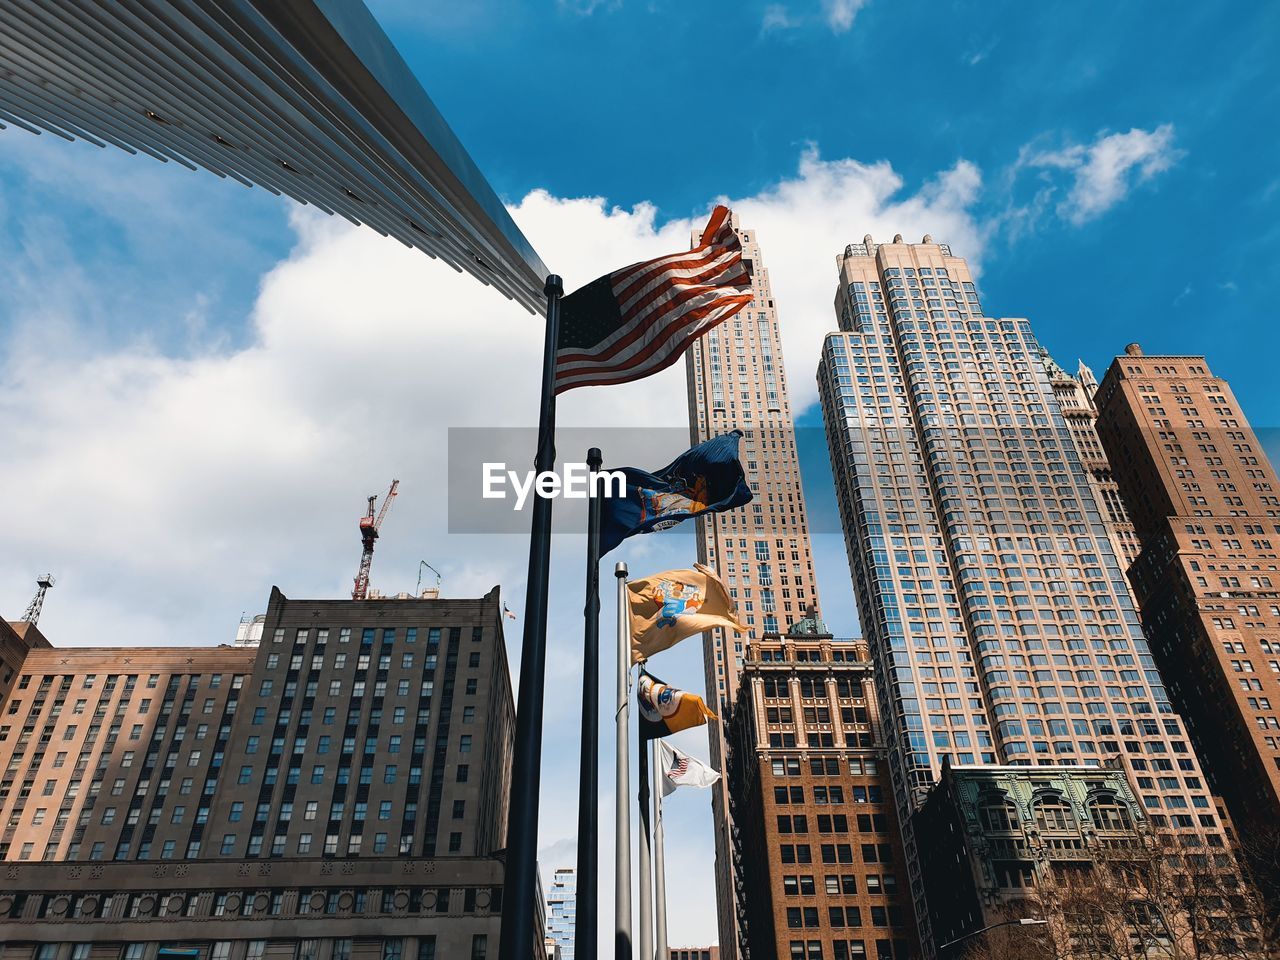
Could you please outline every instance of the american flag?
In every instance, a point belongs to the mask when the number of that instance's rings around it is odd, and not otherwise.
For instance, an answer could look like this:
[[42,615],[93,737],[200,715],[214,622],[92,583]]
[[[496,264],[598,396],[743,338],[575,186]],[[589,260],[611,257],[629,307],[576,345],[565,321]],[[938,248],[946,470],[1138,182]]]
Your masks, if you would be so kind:
[[598,279],[562,299],[554,386],[557,394],[575,387],[624,383],[651,375],[673,364],[695,339],[740,311],[752,300],[750,269],[742,258],[741,242],[732,224],[729,208],[716,206],[698,244],[692,251],[684,251],[622,268]]
[[658,740],[664,777],[661,785],[663,796],[668,796],[681,786],[708,788],[720,779],[720,774],[701,762],[684,754],[670,745],[663,739]]

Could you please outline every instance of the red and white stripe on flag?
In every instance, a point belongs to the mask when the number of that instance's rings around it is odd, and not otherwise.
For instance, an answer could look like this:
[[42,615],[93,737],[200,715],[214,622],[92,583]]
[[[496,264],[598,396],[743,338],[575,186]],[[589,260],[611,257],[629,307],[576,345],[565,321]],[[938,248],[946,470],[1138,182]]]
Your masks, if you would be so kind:
[[696,248],[625,267],[607,276],[617,315],[592,346],[561,346],[556,353],[555,388],[557,393],[576,387],[630,382],[658,372],[674,363],[695,339],[739,312],[752,300],[750,273],[742,258],[742,248],[727,207],[716,206]]
[[661,780],[663,797],[669,795],[680,786],[690,786],[704,788],[711,786],[720,778],[720,774],[699,761],[684,754],[672,746],[664,739],[658,740],[661,768],[664,774]]

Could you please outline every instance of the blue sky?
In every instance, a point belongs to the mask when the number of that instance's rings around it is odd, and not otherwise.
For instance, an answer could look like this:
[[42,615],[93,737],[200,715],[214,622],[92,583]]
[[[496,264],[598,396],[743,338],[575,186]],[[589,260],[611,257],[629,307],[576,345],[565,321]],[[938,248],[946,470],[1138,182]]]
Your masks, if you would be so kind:
[[[535,245],[572,288],[620,264],[680,247],[717,197],[727,197],[758,235],[778,299],[790,385],[801,425],[818,426],[812,377],[822,334],[831,328],[835,254],[849,241],[929,232],[972,260],[989,314],[1030,318],[1039,337],[1068,369],[1081,357],[1099,372],[1132,339],[1151,352],[1205,353],[1259,428],[1279,424],[1274,306],[1280,226],[1280,7],[1270,4],[816,2],[812,3],[536,2],[374,0],[371,7]],[[262,609],[272,582],[292,596],[344,596],[355,566],[362,499],[398,475],[403,485],[374,562],[374,585],[411,590],[420,558],[443,570],[446,595],[478,596],[496,582],[519,613],[524,587],[522,538],[450,536],[442,520],[447,493],[439,464],[446,426],[530,426],[540,337],[536,322],[495,294],[400,246],[255,191],[150,160],[5,129],[0,139],[0,434],[7,438],[0,496],[8,507],[0,557],[0,609],[17,617],[46,568],[60,576],[41,623],[56,643],[214,643],[228,640],[241,613]],[[565,535],[555,549],[541,845],[551,866],[572,861],[576,772],[576,651],[581,603],[581,538]],[[673,943],[712,940],[709,813],[702,797],[675,796],[667,836],[682,865],[671,881]],[[577,391],[562,402],[562,423],[594,427],[684,423],[682,372],[676,368],[637,386]],[[814,539],[824,612],[838,634],[857,631],[841,537],[823,532]],[[620,550],[637,575],[691,561],[691,538],[659,534]],[[820,435],[807,430],[801,451],[810,508],[829,519],[833,508]],[[685,645],[663,655],[663,678],[701,688],[701,651]],[[681,745],[705,757],[705,738],[693,733]],[[612,795],[604,784],[601,822],[610,823]]]
[[[1280,113],[1277,61],[1280,11],[1274,4],[1046,3],[987,2],[861,3],[849,30],[833,29],[820,4],[606,3],[428,5],[389,1],[373,4],[444,112],[499,190],[514,197],[537,185],[560,195],[600,195],[619,205],[653,201],[664,216],[688,216],[717,194],[753,194],[792,169],[802,147],[814,143],[824,157],[887,158],[910,186],[963,158],[986,174],[979,215],[993,224],[1031,202],[1042,183],[1036,169],[1014,169],[1020,152],[1091,142],[1101,133],[1173,126],[1174,164],[1083,228],[1048,215],[1021,230],[997,228],[982,266],[987,309],[1032,317],[1043,342],[1067,358],[1079,355],[1100,368],[1123,346],[1115,337],[1148,340],[1153,350],[1209,352],[1257,423],[1276,422],[1280,403],[1266,387],[1268,355],[1249,346],[1250,335],[1265,335],[1266,303],[1280,267],[1266,253],[1280,238],[1280,146],[1273,121]],[[765,27],[766,14],[784,8],[789,26]]]

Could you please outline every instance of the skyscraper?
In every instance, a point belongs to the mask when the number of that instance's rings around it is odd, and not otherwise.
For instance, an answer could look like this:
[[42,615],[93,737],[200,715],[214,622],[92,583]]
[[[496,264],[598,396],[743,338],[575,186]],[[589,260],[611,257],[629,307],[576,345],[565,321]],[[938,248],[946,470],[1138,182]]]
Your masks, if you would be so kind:
[[1105,513],[1105,519],[1121,569],[1126,570],[1140,552],[1140,543],[1097,431],[1098,410],[1094,402],[1098,384],[1091,369],[1080,361],[1076,375],[1070,374],[1050,357],[1047,350],[1040,348],[1040,357],[1048,375],[1050,384],[1062,414],[1070,430],[1082,463],[1092,482],[1096,501]]
[[[1026,320],[984,317],[967,263],[930,237],[911,245],[899,237],[882,245],[867,237],[838,256],[837,331],[827,337],[817,375],[860,619],[876,670],[877,691],[889,741],[889,762],[916,912],[926,953],[936,949],[922,875],[928,851],[920,848],[913,820],[939,779],[942,766],[1002,766],[1024,785],[1017,794],[991,800],[1018,812],[1017,825],[1034,823],[1035,767],[1079,781],[1081,795],[1102,801],[1106,811],[1126,802],[1086,771],[1105,763],[1123,769],[1152,825],[1224,849],[1223,833],[1181,720],[1170,705],[1154,665],[1089,475]],[[1030,845],[1014,845],[1008,881],[1035,876]]]
[[1129,571],[1158,663],[1217,792],[1221,794],[1242,833],[1276,840],[1275,825],[1280,815],[1280,481],[1227,382],[1212,374],[1203,356],[1146,356],[1135,343],[1111,364],[1098,391],[1099,431],[1141,541],[1142,551]]
[[576,869],[569,867],[563,867],[555,870],[550,888],[546,895],[547,914],[546,927],[547,939],[555,941],[557,949],[556,960],[574,960],[574,952],[576,916]]
[[273,589],[260,643],[201,648],[54,647],[7,627],[0,630],[12,684],[0,707],[0,853],[9,879],[0,894],[0,941],[8,954],[51,960],[148,960],[167,955],[223,960],[293,957],[304,960],[427,960],[494,955],[502,905],[507,786],[514,712],[502,633],[502,610],[497,588],[480,599],[334,601],[289,599]]
[[[736,694],[746,643],[767,633],[778,634],[817,606],[817,592],[776,308],[754,232],[735,224],[752,277],[753,301],[732,319],[696,341],[686,357],[691,439],[695,444],[738,428],[744,432],[740,453],[756,499],[749,507],[700,519],[697,532],[699,561],[717,570],[735,598],[750,632],[744,636],[718,630],[703,634],[707,700],[718,705],[717,712],[726,717]],[[732,851],[727,788],[723,778],[712,790],[716,851],[717,903],[721,953],[736,958],[738,901]],[[709,725],[710,757],[714,768],[724,770],[724,732],[721,724]]]

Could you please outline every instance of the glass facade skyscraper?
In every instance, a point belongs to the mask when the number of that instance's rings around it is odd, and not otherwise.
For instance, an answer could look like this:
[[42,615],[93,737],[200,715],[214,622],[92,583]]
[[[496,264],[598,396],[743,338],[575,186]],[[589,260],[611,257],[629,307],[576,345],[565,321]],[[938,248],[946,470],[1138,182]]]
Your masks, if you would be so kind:
[[922,243],[852,243],[838,259],[837,331],[826,338],[817,376],[860,620],[876,669],[877,690],[889,745],[889,764],[918,920],[927,951],[933,949],[913,819],[938,781],[943,765],[1078,768],[1113,766],[1125,771],[1148,821],[1156,828],[1196,835],[1211,846],[1224,847],[1223,831],[1180,717],[1174,713],[1154,663],[1113,545],[1114,539],[1027,320],[985,317],[968,264],[927,235]]
[[557,868],[546,896],[546,936],[557,944],[558,951],[557,960],[574,960],[574,938],[576,919],[576,870],[572,868]]

